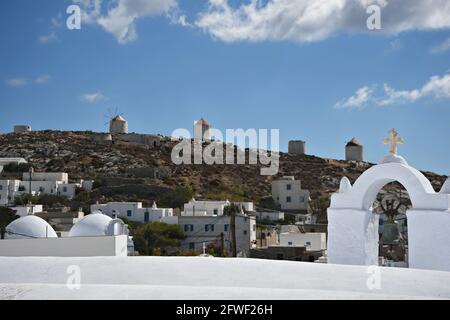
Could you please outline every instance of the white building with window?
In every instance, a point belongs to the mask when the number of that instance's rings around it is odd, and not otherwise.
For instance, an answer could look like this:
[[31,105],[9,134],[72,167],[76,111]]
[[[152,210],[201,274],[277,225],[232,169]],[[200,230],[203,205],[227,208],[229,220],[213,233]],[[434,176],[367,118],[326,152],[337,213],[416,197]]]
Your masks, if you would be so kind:
[[93,182],[89,180],[89,181],[82,180],[77,183],[69,183],[68,174],[66,173],[44,172],[25,172],[23,175],[22,180],[0,180],[0,205],[4,205],[13,203],[16,196],[26,194],[40,195],[45,194],[61,196],[65,196],[72,199],[76,194],[77,188],[82,188],[87,191],[91,191],[92,189]]
[[144,223],[156,221],[159,221],[171,224],[176,224],[177,222],[173,215],[173,208],[158,208],[155,202],[151,207],[143,207],[141,202],[109,202],[105,204],[95,204],[91,205],[91,213],[98,210],[107,215],[111,217],[124,217],[131,221],[139,222]]
[[29,205],[12,207],[10,209],[14,210],[18,216],[23,217],[29,215],[34,215],[37,213],[42,213],[43,211],[43,205],[39,204],[27,204]]
[[288,232],[280,233],[279,236],[280,246],[305,246],[309,250],[315,250],[313,251],[322,250],[327,250],[327,244],[326,233],[303,233],[299,232]]
[[[233,203],[227,200],[223,201],[216,201],[204,200],[198,201],[194,199],[184,205],[184,212],[181,214],[184,216],[222,216],[224,211],[225,207],[231,205],[229,204]],[[254,206],[253,202],[232,202],[240,207],[246,212],[254,212]]]
[[259,212],[259,211],[254,214],[255,215],[257,220],[260,221],[273,221],[271,222],[283,221],[285,217],[284,216],[284,212],[276,211],[269,211]]
[[[192,250],[201,253],[203,249],[203,245],[215,244],[221,246],[223,234],[223,241],[225,250],[230,255],[232,251],[231,232],[231,217],[220,215],[218,216],[178,216],[178,223],[182,229],[186,232],[187,236],[181,243],[182,248],[186,250]],[[251,248],[256,245],[256,221],[255,217],[239,214],[235,218],[236,234],[236,242],[237,252],[242,254],[248,256]]]
[[19,190],[20,184],[20,180],[0,180],[0,205],[6,205],[10,203],[14,202],[14,199]]
[[275,202],[280,205],[282,210],[302,211],[307,210],[309,201],[309,191],[301,188],[301,181],[296,179],[292,176],[286,176],[280,179],[272,181],[272,197]]

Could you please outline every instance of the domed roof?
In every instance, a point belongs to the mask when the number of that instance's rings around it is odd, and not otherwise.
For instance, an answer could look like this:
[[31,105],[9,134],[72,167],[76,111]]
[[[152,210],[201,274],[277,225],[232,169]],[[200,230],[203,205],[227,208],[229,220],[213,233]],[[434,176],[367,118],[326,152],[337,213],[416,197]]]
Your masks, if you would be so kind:
[[99,211],[94,211],[94,212],[86,216],[75,224],[71,229],[69,233],[69,237],[76,237],[99,236],[104,236],[108,234],[108,229],[112,220],[112,218],[104,214]]
[[53,228],[44,220],[42,218],[32,215],[28,215],[15,220],[9,224],[6,228],[5,239],[21,239],[44,238],[57,238],[57,235]]
[[404,165],[408,165],[406,159],[399,155],[395,154],[389,154],[382,159],[381,164],[388,163],[399,163]]

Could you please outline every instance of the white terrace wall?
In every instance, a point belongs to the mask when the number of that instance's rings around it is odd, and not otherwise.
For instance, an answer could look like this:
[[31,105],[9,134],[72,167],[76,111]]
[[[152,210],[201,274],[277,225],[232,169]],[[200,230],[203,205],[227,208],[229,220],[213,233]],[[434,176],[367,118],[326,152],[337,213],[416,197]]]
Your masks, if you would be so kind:
[[440,193],[436,193],[431,184],[423,174],[407,164],[405,160],[398,156],[393,156],[390,161],[375,166],[364,172],[352,186],[347,178],[342,179],[339,192],[332,195],[330,208],[328,210],[328,263],[363,265],[378,265],[378,224],[379,217],[372,212],[372,205],[378,193],[384,185],[390,182],[397,181],[405,187],[409,194],[412,204],[412,209],[407,211],[409,263],[409,268],[429,269],[450,271],[450,188],[443,187]]
[[22,239],[0,240],[0,256],[18,257],[23,256],[43,256],[66,257],[108,256],[127,256],[127,243],[128,237],[125,235],[117,236],[80,237],[54,238],[28,239]]

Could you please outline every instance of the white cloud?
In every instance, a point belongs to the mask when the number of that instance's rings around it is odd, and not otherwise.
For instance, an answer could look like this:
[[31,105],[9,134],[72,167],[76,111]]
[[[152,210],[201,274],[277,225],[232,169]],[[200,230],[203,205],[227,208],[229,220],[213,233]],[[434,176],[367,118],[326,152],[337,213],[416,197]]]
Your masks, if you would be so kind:
[[420,88],[419,89],[405,90],[401,91],[393,89],[389,85],[385,84],[384,89],[386,96],[377,103],[384,106],[387,105],[407,103],[408,102],[413,103],[420,99],[430,97],[428,98],[441,99],[450,99],[450,74],[441,77],[435,76],[431,77],[429,81]]
[[18,87],[27,85],[28,81],[26,79],[22,78],[14,78],[6,80],[6,84],[12,87]]
[[378,31],[387,34],[397,34],[401,32],[415,30],[430,30],[450,28],[450,4],[448,0],[411,0],[407,1],[391,0],[305,0],[301,1],[283,0],[269,0],[265,1],[253,0],[239,6],[231,6],[228,0],[209,0],[208,8],[200,14],[195,24],[214,37],[226,42],[239,41],[270,41],[287,40],[299,42],[307,42],[323,40],[333,35],[344,32],[354,33],[359,32],[374,32],[367,29],[366,22],[368,16],[365,9],[372,4],[378,4],[381,8],[382,18],[381,22],[382,30]]
[[46,74],[44,74],[39,76],[35,79],[35,83],[38,84],[44,84],[48,83],[51,79],[51,76]]
[[372,102],[379,106],[388,106],[397,104],[414,103],[421,99],[429,98],[432,99],[450,99],[450,74],[447,74],[441,77],[439,76],[434,76],[429,79],[429,81],[419,88],[408,90],[397,90],[385,83],[383,86],[383,91],[379,96],[375,96],[372,89],[366,86],[363,87],[357,91],[354,95],[335,104],[335,108],[360,108],[371,102]]
[[450,50],[450,38],[449,38],[445,40],[445,41],[438,45],[431,48],[431,53],[436,54],[444,53],[445,52]]
[[373,90],[367,86],[361,87],[363,88],[358,89],[354,95],[335,104],[335,108],[360,108],[364,106],[372,97]]
[[50,31],[48,34],[40,36],[38,39],[41,44],[47,44],[54,41],[58,39],[57,35],[55,31]]
[[62,28],[63,24],[62,22],[63,18],[62,14],[59,12],[56,16],[50,19],[50,25],[48,29],[49,31],[45,34],[38,37],[39,42],[42,44],[47,44],[52,42],[58,40],[58,33],[57,35],[58,30]]
[[[119,43],[124,44],[136,40],[138,36],[136,29],[136,21],[142,18],[167,14],[173,9],[177,8],[177,0],[118,0],[114,2],[115,6],[110,6],[104,14],[102,14],[102,2],[99,0],[74,0],[74,2],[82,6],[84,19],[81,21],[89,23],[96,23],[101,26],[104,30],[114,35]],[[180,24],[186,21],[181,17]]]
[[92,103],[94,103],[102,101],[109,99],[100,92],[96,92],[94,93],[90,93],[82,94],[80,97],[81,100],[85,102]]

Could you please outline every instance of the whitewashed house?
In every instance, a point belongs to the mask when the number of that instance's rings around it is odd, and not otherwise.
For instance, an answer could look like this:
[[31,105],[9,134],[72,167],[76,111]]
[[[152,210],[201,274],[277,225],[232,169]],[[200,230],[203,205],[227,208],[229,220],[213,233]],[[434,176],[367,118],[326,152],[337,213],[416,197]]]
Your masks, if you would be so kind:
[[131,221],[139,222],[144,223],[156,221],[159,221],[171,224],[176,224],[176,219],[174,220],[172,208],[158,208],[155,202],[151,207],[143,207],[141,202],[109,202],[105,204],[95,204],[91,205],[91,213],[98,210],[102,212],[102,213],[111,217],[124,217]]
[[[182,229],[186,232],[187,236],[181,243],[182,248],[195,251],[199,253],[203,251],[203,244],[207,245],[211,244],[222,245],[222,234],[223,238],[224,249],[230,254],[232,251],[231,224],[231,217],[222,215],[216,216],[187,216],[183,215],[178,217],[178,223]],[[247,256],[249,255],[250,249],[256,245],[256,221],[255,217],[241,214],[237,214],[235,219],[236,233],[236,242],[237,252]]]
[[29,215],[34,215],[37,213],[42,213],[43,211],[43,205],[39,204],[29,204],[22,206],[17,206],[9,208],[17,212],[15,214],[21,217]]
[[[195,199],[193,199],[189,202],[184,204],[184,212],[181,214],[184,216],[222,216],[225,208],[233,203],[227,200],[223,201],[218,201],[202,200],[198,201]],[[242,208],[244,212],[254,212],[254,206],[253,202],[232,202]]]
[[305,246],[309,250],[317,251],[320,250],[326,250],[327,244],[326,233],[302,233],[298,231],[296,232],[284,232],[279,234],[279,240],[281,246]]
[[13,202],[16,195],[19,191],[20,184],[20,180],[0,180],[0,205],[6,205]]
[[272,181],[272,197],[275,203],[279,204],[282,210],[303,211],[307,210],[309,202],[309,191],[301,188],[301,181],[296,179],[292,176],[286,176],[280,179]]
[[284,212],[276,211],[259,211],[255,213],[255,217],[256,217],[258,221],[264,221],[264,220],[273,222],[282,221],[284,220],[285,216],[284,217]]
[[93,181],[89,180],[82,180],[77,183],[68,183],[68,173],[42,172],[25,172],[23,175],[22,180],[0,180],[0,205],[4,205],[13,203],[16,196],[23,194],[27,194],[40,195],[45,194],[61,196],[65,196],[72,199],[76,194],[77,188],[82,188],[88,191],[92,191]]

